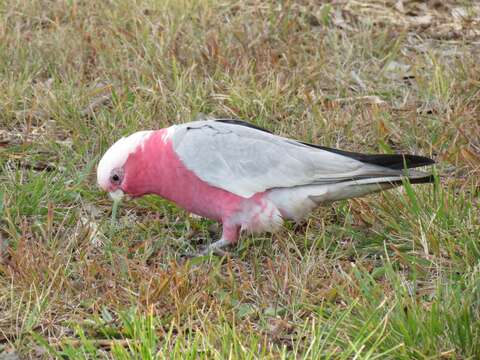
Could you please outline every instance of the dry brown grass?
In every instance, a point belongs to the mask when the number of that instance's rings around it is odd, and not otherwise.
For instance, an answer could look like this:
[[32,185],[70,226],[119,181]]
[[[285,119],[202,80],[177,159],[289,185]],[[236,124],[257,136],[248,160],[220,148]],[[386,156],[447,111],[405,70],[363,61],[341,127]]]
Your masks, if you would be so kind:
[[[480,357],[479,261],[480,111],[480,7],[473,1],[288,1],[280,2],[242,1],[19,1],[11,0],[0,3],[0,227],[0,353],[20,354],[26,358],[166,358],[471,358]],[[210,221],[193,218],[166,202],[150,197],[126,204],[121,210],[120,226],[112,229],[109,223],[110,201],[95,186],[94,168],[100,154],[120,135],[146,128],[157,128],[191,119],[199,113],[245,119],[281,134],[315,143],[366,152],[412,152],[434,157],[438,161],[439,183],[339,203],[316,212],[303,227],[289,224],[277,235],[243,239],[230,258],[182,262],[177,255],[214,238],[218,230]]]

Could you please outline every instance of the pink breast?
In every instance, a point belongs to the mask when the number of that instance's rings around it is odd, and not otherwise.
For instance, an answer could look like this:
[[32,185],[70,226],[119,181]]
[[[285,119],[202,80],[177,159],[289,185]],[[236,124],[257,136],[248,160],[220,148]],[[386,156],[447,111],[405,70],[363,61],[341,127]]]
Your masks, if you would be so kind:
[[186,168],[176,154],[170,141],[164,141],[163,136],[166,130],[162,129],[154,132],[146,142],[143,147],[139,149],[129,157],[125,166],[125,177],[123,185],[124,191],[134,196],[139,196],[147,194],[156,194],[174,202],[191,212],[201,216],[221,221],[238,211],[244,198],[218,188],[214,187],[203,181],[191,171]]

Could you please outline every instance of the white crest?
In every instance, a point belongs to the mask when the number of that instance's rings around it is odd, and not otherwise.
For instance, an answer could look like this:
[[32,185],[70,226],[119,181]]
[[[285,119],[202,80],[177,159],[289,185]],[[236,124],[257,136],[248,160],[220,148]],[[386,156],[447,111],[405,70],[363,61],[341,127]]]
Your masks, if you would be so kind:
[[139,131],[127,137],[123,137],[113,144],[105,153],[99,163],[97,169],[97,181],[100,187],[106,189],[109,184],[109,178],[113,169],[120,168],[124,165],[131,153],[135,152],[138,147],[143,145],[153,131]]

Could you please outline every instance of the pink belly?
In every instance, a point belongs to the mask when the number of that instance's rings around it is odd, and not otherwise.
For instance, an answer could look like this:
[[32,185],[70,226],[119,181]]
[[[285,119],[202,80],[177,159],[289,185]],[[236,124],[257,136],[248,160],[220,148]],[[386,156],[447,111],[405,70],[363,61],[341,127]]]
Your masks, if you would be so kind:
[[244,199],[236,195],[215,187],[211,186],[197,177],[189,170],[184,167],[178,166],[175,170],[168,178],[168,182],[166,187],[156,189],[155,193],[178,204],[178,205],[195,214],[220,221],[228,218],[234,213],[240,210],[241,204]]

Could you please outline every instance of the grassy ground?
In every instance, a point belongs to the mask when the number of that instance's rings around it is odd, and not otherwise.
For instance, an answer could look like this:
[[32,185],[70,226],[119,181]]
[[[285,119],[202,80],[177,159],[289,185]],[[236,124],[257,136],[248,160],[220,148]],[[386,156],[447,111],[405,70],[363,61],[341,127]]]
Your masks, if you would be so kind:
[[[480,163],[480,7],[467,1],[342,1],[320,4],[315,1],[146,1],[31,1],[11,0],[0,2],[0,353],[29,358],[195,358],[476,359],[480,358],[480,218],[479,211]],[[284,135],[323,145],[368,152],[409,152],[431,156],[438,161],[436,185],[423,185],[338,203],[319,210],[301,227],[290,223],[278,234],[244,238],[228,259],[203,259],[181,262],[178,256],[218,237],[218,227],[206,220],[194,218],[171,204],[153,197],[128,202],[120,208],[120,225],[110,227],[111,200],[95,186],[95,167],[101,155],[118,137],[140,129],[157,128],[192,119],[199,113],[245,119]]]

